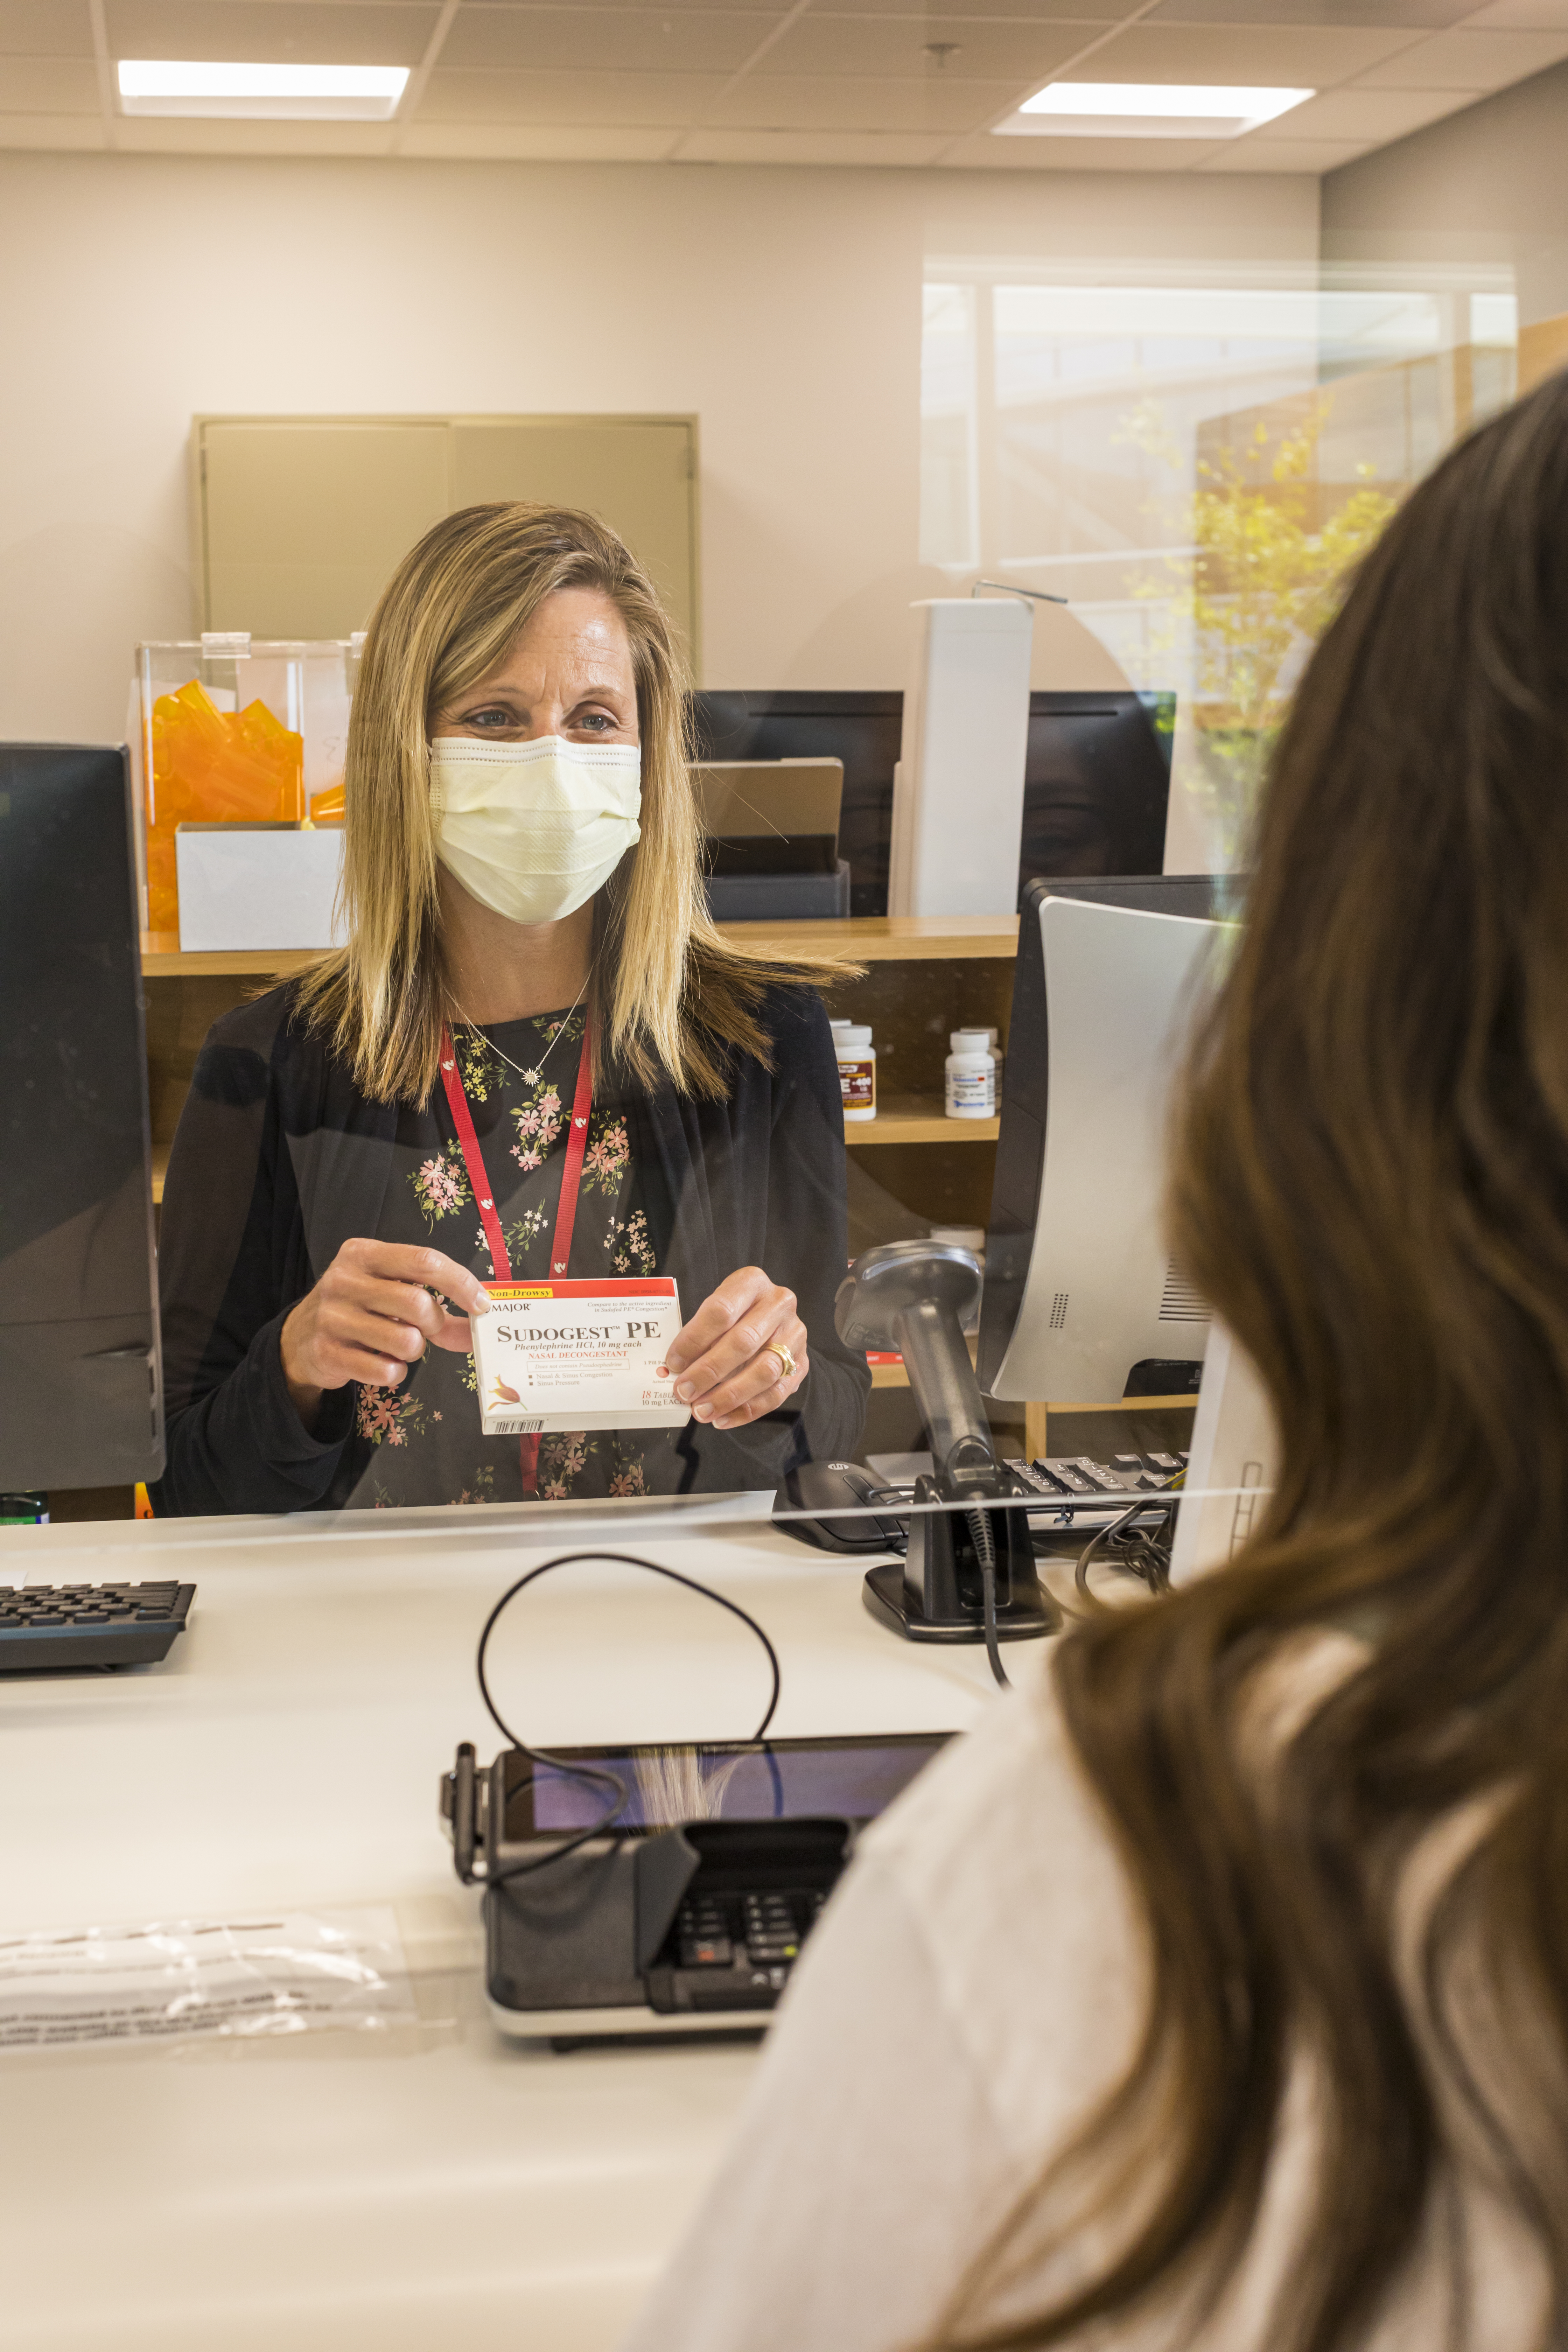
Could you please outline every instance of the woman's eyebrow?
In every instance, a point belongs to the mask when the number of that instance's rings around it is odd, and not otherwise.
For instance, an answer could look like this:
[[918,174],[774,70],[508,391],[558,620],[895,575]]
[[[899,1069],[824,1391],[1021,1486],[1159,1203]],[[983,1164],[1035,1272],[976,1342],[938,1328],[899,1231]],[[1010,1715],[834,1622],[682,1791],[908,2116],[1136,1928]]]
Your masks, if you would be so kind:
[[452,698],[449,709],[481,703],[505,701],[526,708],[526,698],[518,689],[501,685],[489,686],[482,682]]

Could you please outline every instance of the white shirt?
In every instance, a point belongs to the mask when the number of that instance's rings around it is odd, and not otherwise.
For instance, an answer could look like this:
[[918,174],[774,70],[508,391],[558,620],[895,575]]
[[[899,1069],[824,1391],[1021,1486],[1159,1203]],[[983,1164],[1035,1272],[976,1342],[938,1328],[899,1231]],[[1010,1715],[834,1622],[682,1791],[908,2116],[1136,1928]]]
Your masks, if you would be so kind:
[[[976,1732],[952,1744],[865,1838],[796,1969],[733,2138],[705,2202],[626,2344],[626,2352],[907,2352],[928,2336],[1016,2196],[1036,2182],[1125,2070],[1142,2022],[1145,1965],[1131,1893],[1068,1735],[1042,1658],[1019,1674],[1018,1693],[997,1702]],[[1221,2317],[1204,2329],[1205,2352],[1268,2352],[1268,2310],[1289,2243],[1305,2152],[1288,2116],[1257,2241]],[[1533,2252],[1483,2199],[1470,2198],[1476,2342],[1492,2352],[1527,2347],[1541,2308]],[[1426,2352],[1443,2338],[1441,2279],[1433,2264],[1377,2333],[1368,2352]],[[1190,2340],[1174,2311],[1096,2336],[1120,2352]],[[1037,2308],[1094,2261],[1082,2243],[1022,2304]]]

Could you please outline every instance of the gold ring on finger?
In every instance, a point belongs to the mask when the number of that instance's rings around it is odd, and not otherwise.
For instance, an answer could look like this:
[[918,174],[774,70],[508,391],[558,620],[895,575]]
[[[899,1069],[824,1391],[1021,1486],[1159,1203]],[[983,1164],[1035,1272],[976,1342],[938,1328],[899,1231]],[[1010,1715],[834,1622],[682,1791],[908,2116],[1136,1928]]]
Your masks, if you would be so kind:
[[787,1346],[781,1342],[773,1342],[768,1344],[763,1351],[773,1354],[780,1364],[780,1381],[786,1381],[794,1376],[796,1370],[796,1360]]

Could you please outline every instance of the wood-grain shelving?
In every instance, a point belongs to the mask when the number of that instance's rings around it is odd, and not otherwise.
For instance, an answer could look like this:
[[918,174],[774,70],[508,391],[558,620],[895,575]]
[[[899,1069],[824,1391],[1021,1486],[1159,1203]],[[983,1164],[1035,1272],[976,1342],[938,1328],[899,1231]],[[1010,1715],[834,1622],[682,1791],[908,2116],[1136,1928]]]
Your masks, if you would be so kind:
[[[847,963],[999,960],[1011,962],[1016,952],[1017,917],[966,917],[849,918],[838,920],[738,923],[719,926],[724,937],[762,953],[824,957]],[[316,950],[292,950],[181,952],[176,932],[142,933],[142,971],[148,978],[290,976],[314,961]]]

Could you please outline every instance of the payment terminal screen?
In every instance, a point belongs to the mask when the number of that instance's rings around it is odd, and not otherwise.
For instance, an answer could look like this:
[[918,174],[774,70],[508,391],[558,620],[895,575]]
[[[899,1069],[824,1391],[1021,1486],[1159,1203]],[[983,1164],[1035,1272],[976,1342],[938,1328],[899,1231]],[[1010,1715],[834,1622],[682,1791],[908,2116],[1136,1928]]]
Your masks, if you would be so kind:
[[[614,1774],[627,1793],[616,1826],[628,1829],[657,1829],[705,1819],[741,1821],[826,1816],[862,1823],[879,1815],[943,1745],[949,1734],[931,1734],[766,1742],[759,1746],[653,1746],[554,1750],[565,1764],[583,1763]],[[531,1778],[509,1788],[505,1835],[510,1840],[586,1829],[601,1818],[609,1792],[599,1784],[540,1766]]]

